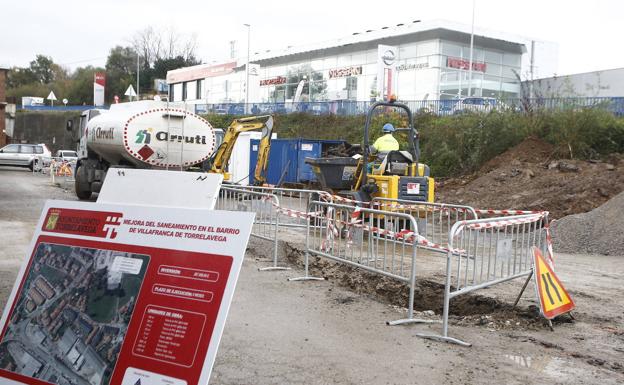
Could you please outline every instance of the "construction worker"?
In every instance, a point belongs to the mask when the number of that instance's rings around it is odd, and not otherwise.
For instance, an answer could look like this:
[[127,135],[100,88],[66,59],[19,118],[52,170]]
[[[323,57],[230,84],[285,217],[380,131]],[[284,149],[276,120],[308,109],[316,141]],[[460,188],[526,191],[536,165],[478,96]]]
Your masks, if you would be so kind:
[[380,137],[375,141],[373,145],[373,149],[377,152],[381,154],[386,154],[391,151],[399,151],[399,145],[398,141],[394,138],[392,134],[395,130],[394,126],[390,123],[386,123],[382,129],[384,135]]

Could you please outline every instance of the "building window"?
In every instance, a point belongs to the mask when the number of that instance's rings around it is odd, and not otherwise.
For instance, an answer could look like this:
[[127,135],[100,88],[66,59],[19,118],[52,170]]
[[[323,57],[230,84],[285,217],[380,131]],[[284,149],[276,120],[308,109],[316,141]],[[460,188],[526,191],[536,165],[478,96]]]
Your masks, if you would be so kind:
[[187,99],[187,83],[185,82],[183,83],[182,84],[182,101],[188,100]]
[[201,80],[197,80],[196,89],[196,99],[202,99],[202,87],[203,81]]
[[173,84],[169,84],[168,86],[169,92],[169,101],[173,101],[175,100],[174,95],[174,90],[175,88]]

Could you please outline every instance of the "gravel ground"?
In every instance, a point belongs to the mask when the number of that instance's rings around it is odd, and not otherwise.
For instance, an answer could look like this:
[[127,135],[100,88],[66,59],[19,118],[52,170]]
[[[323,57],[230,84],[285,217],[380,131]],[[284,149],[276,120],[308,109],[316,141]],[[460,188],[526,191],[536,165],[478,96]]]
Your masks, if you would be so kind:
[[553,245],[556,251],[571,253],[586,253],[610,255],[624,255],[624,217],[621,213],[624,209],[624,191],[608,201],[599,207],[589,212],[567,216],[553,223]]
[[[576,322],[562,321],[556,323],[554,333],[536,322],[522,323],[523,312],[505,315],[506,319],[501,323],[497,304],[511,304],[522,283],[518,281],[480,291],[479,295],[491,298],[491,309],[484,305],[482,315],[455,315],[452,320],[450,335],[472,342],[474,347],[466,348],[415,338],[415,332],[440,333],[440,324],[389,327],[384,322],[405,316],[401,296],[383,295],[394,284],[339,266],[314,261],[314,267],[330,280],[310,282],[287,282],[286,278],[302,275],[301,262],[302,239],[288,235],[289,245],[282,244],[281,261],[292,267],[290,271],[262,272],[257,269],[269,264],[270,243],[252,239],[245,259],[211,379],[211,384],[500,384],[624,384],[624,331],[621,321],[624,310],[624,292],[620,289],[624,271],[620,257],[560,254],[556,259],[557,272],[576,302]],[[0,307],[4,305],[25,254],[45,199],[74,199],[73,194],[50,186],[47,179],[21,170],[0,168],[0,280]],[[445,265],[439,255],[421,253],[422,265],[430,267],[431,275],[423,277],[422,294],[435,294],[436,286],[426,282],[440,282],[439,267]],[[528,309],[536,304],[531,283],[520,303],[520,309]],[[419,316],[440,319],[439,313],[423,311]]]

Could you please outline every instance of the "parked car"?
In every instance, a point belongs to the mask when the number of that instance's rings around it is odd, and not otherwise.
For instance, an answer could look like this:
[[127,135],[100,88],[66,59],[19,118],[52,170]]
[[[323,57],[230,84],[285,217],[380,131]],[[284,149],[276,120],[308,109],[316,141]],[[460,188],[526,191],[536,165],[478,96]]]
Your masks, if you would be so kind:
[[56,158],[62,161],[72,162],[76,162],[78,158],[77,152],[72,150],[58,150],[56,154]]
[[32,170],[36,167],[40,167],[45,163],[46,159],[51,159],[51,153],[45,144],[10,144],[0,149],[0,165],[27,167]]
[[481,113],[493,111],[510,111],[513,109],[504,103],[494,98],[490,97],[469,97],[458,100],[456,104],[452,108],[452,113],[455,114],[471,112],[476,112]]

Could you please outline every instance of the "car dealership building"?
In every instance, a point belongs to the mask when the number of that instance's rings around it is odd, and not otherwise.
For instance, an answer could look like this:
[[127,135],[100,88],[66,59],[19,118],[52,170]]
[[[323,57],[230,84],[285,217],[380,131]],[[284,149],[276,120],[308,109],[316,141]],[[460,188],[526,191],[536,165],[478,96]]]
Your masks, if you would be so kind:
[[[554,74],[557,63],[556,44],[475,28],[471,61],[470,52],[471,26],[442,21],[422,22],[418,21],[356,33],[336,41],[298,47],[290,47],[286,50],[257,52],[251,55],[249,70],[249,103],[280,103],[314,101],[367,101],[384,98],[391,94],[396,95],[399,100],[449,99],[468,96],[501,97],[516,97],[520,90],[520,79],[544,77]],[[246,100],[246,57],[215,64],[205,64],[168,71],[169,100],[199,104],[242,103]]]

